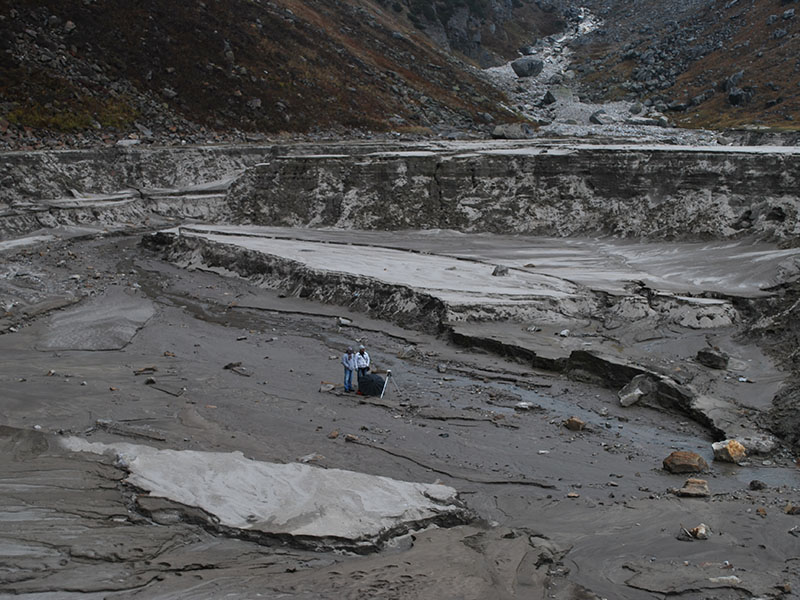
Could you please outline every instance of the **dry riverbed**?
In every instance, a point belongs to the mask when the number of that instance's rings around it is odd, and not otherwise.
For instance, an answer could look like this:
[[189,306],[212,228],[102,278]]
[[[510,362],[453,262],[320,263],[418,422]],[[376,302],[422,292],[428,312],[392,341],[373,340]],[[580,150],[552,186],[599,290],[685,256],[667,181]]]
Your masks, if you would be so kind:
[[[312,295],[267,287],[199,258],[172,265],[162,247],[141,248],[141,235],[96,235],[90,230],[11,244],[2,249],[4,318],[0,323],[3,494],[0,498],[0,596],[30,598],[544,598],[790,598],[800,587],[800,490],[796,456],[780,443],[766,455],[751,455],[741,465],[714,461],[711,446],[725,427],[769,439],[754,423],[783,375],[756,347],[735,340],[733,325],[693,330],[662,322],[657,337],[607,321],[604,329],[580,312],[597,310],[590,267],[583,276],[554,259],[537,272],[546,291],[578,297],[570,314],[535,313],[540,330],[512,326],[505,317],[483,326],[468,319],[441,331],[403,319],[319,301]],[[726,399],[737,419],[712,414],[707,421],[657,401],[620,407],[618,389],[574,370],[555,371],[532,365],[529,356],[569,357],[587,345],[603,355],[618,345],[616,362],[648,369]],[[478,239],[470,252],[455,252],[445,238],[364,239],[361,254],[400,253],[392,277],[425,256],[471,269],[491,262],[517,268],[502,240]],[[339,356],[347,345],[366,344],[377,371],[393,372],[383,399],[342,393]],[[710,465],[703,474],[671,474],[661,464],[673,450],[695,451]],[[735,355],[731,369],[711,372],[692,360],[709,338]],[[689,476],[707,480],[709,496],[676,496]],[[425,292],[446,302],[453,300],[453,286],[440,277]],[[381,280],[366,260],[350,267],[353,275]],[[708,539],[684,539],[701,522],[711,530]],[[640,254],[636,273],[659,271]],[[510,279],[528,286],[534,274],[518,272]],[[498,353],[491,336],[505,339],[506,352]],[[461,301],[450,317],[474,310]],[[584,423],[572,429],[564,425],[572,416]],[[295,244],[292,261],[309,248]],[[595,334],[614,328],[614,341]],[[520,268],[542,259],[525,255]],[[684,279],[700,280],[697,271],[686,271]],[[664,288],[679,279],[673,270]]]

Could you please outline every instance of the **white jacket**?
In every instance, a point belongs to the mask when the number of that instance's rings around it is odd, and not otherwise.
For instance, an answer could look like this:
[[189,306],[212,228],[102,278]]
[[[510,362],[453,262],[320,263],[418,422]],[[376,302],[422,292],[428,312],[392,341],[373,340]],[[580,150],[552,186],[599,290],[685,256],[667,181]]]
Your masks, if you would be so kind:
[[355,353],[356,365],[358,369],[370,366],[370,360],[369,355],[365,350],[362,355],[360,351]]

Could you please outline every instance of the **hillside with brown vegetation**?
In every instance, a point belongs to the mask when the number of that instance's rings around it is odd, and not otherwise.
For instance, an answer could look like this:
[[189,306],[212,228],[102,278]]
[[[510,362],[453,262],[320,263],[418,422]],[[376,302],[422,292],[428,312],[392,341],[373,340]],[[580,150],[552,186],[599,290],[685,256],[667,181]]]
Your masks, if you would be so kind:
[[[473,68],[432,41],[427,32],[435,28],[414,3],[324,0],[314,1],[209,0],[184,3],[145,0],[138,2],[88,0],[4,1],[0,3],[0,25],[4,33],[0,50],[0,134],[35,138],[40,131],[91,135],[100,131],[113,138],[125,133],[143,137],[165,135],[184,140],[214,139],[215,133],[238,130],[255,134],[301,133],[354,130],[428,131],[451,128],[466,130],[515,117],[502,107],[504,96],[479,77]],[[509,52],[524,34],[518,23],[516,37],[494,26],[494,54]],[[519,12],[525,28],[536,28],[531,19],[542,12],[534,4],[521,4],[504,16],[511,20]],[[486,10],[489,2],[478,2],[473,10]],[[443,15],[448,1],[436,4]],[[551,31],[555,25],[552,16],[546,20]],[[473,13],[466,7],[465,24]]]
[[588,2],[604,21],[604,26],[576,47],[576,65],[581,74],[585,93],[598,101],[623,98],[647,100],[671,111],[670,118],[680,126],[720,129],[760,126],[781,130],[800,130],[800,3],[796,0],[714,0],[706,2],[655,2],[651,0],[637,0],[633,2]]
[[[7,149],[97,145],[130,138],[163,143],[198,143],[257,140],[278,136],[357,136],[365,132],[391,132],[401,135],[488,135],[496,123],[521,120],[504,94],[482,77],[478,69],[517,57],[519,47],[561,32],[574,19],[576,4],[557,0],[273,0],[199,0],[187,3],[168,3],[163,0],[0,0],[0,147]],[[800,122],[800,19],[798,0],[690,0],[679,2],[587,0],[584,4],[603,21],[600,29],[573,43],[573,67],[582,97],[594,102],[624,99],[643,102],[668,115],[677,126],[721,129],[757,126],[796,131]]]

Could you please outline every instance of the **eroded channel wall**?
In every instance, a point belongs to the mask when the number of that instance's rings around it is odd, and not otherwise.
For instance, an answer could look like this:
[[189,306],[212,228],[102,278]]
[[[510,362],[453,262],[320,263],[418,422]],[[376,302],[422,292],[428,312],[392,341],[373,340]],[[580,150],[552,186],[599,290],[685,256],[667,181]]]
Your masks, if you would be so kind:
[[[579,145],[551,141],[547,143],[481,141],[477,142],[400,144],[302,144],[279,146],[223,146],[199,148],[111,148],[91,151],[21,152],[0,155],[0,233],[17,235],[43,226],[97,220],[111,223],[118,211],[121,219],[134,220],[152,213],[220,222],[291,226],[322,226],[384,230],[446,228],[472,232],[522,233],[553,236],[586,235],[615,235],[629,238],[695,240],[753,236],[762,240],[791,241],[797,237],[800,190],[800,148],[730,147],[703,148]],[[201,198],[185,194],[154,196],[153,189],[184,187],[237,176],[229,191]],[[40,201],[77,195],[115,192],[124,189],[135,190],[124,202],[96,202],[89,208]]]
[[675,148],[559,147],[540,149],[511,148],[493,151],[381,153],[355,157],[347,156],[279,157],[249,170],[233,185],[228,197],[230,213],[242,222],[264,225],[315,226],[386,230],[445,228],[472,232],[523,233],[553,236],[600,235],[655,239],[720,239],[752,234],[762,239],[783,240],[798,234],[798,201],[800,190],[800,154],[789,151],[706,151]]

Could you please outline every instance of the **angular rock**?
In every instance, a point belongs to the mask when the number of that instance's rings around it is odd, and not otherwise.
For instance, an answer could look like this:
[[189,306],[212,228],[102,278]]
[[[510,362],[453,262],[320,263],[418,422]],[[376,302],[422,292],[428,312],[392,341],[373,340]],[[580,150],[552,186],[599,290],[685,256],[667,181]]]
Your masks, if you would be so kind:
[[526,123],[508,123],[497,125],[492,132],[492,137],[496,139],[525,139],[533,137],[535,133],[534,129]]
[[757,491],[766,489],[768,487],[766,483],[762,481],[758,480],[753,480],[749,482],[748,488],[753,491]]
[[541,73],[544,65],[543,61],[533,56],[526,56],[513,61],[512,61],[511,66],[515,73],[520,78],[529,77],[533,77]]
[[568,429],[574,431],[580,431],[584,429],[586,425],[584,421],[578,418],[573,416],[564,421],[564,426]]
[[420,351],[415,347],[417,346],[409,345],[403,348],[398,354],[398,358],[409,358],[421,355]]
[[688,478],[680,490],[677,490],[676,495],[684,497],[706,497],[710,496],[710,491],[706,480],[694,478]]
[[705,540],[709,538],[711,531],[709,527],[706,524],[702,523],[697,526],[689,530],[690,533],[694,539]]
[[615,119],[604,110],[600,109],[591,115],[589,119],[589,123],[601,125],[612,124],[615,122]]
[[748,436],[736,438],[737,440],[745,449],[748,455],[759,454],[765,455],[771,453],[777,448],[778,444],[777,440],[770,435],[766,434],[760,435]]
[[726,369],[729,362],[729,355],[716,349],[710,348],[697,351],[696,358],[697,362],[707,367],[715,369]]
[[508,275],[509,271],[508,267],[503,265],[497,265],[493,271],[491,276],[504,276]]
[[726,462],[738,463],[747,458],[747,453],[745,448],[742,444],[735,440],[725,440],[711,444],[714,454],[714,460]]
[[549,90],[548,90],[540,102],[540,105],[545,106],[555,103],[557,100],[556,96]]
[[694,452],[684,451],[673,451],[663,462],[663,468],[672,473],[695,473],[704,471],[708,469],[708,464],[703,458]]
[[647,397],[655,393],[657,386],[655,381],[645,374],[635,376],[624,388],[619,391],[618,395],[621,406],[626,407],[630,406]]
[[734,106],[739,106],[747,104],[752,98],[754,94],[754,90],[750,87],[742,89],[742,88],[735,87],[728,92],[728,102]]

